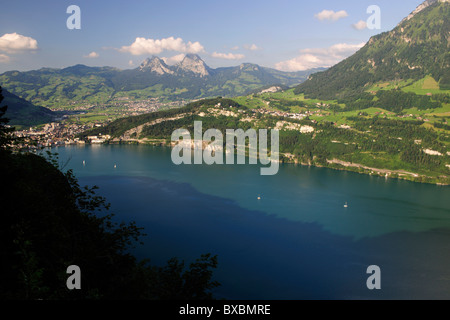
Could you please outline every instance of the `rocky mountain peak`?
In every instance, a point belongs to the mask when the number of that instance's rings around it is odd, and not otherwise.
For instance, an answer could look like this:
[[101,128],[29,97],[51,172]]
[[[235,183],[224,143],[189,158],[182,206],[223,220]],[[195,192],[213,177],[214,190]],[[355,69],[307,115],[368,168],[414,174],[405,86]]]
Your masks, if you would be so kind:
[[152,58],[148,58],[142,62],[142,63],[139,68],[140,71],[148,71],[156,73],[160,75],[167,74],[174,74],[174,70],[173,72],[168,65],[161,59],[159,57],[153,56]]
[[191,72],[202,77],[204,77],[210,75],[210,69],[206,64],[198,55],[194,54],[187,54],[182,61],[178,64],[178,68],[186,72]]
[[401,23],[402,23],[409,20],[415,16],[417,14],[428,7],[436,3],[437,2],[446,3],[444,2],[450,3],[450,0],[426,0],[415,9],[414,11],[401,21]]

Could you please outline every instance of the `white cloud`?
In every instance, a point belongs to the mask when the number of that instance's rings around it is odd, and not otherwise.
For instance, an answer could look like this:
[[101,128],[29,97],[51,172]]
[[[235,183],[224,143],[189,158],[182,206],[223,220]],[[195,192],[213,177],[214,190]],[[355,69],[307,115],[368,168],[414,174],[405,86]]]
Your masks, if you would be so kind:
[[301,54],[297,57],[289,60],[280,62],[275,65],[275,68],[284,71],[301,71],[321,67],[331,67],[354,53],[366,44],[365,43],[353,44],[340,43],[327,48],[314,48],[304,49],[300,51]]
[[25,51],[36,50],[38,49],[38,45],[36,40],[30,37],[28,37],[15,33],[8,34],[4,34],[0,39],[0,50],[8,53],[12,53]]
[[344,18],[348,16],[348,13],[344,10],[343,10],[336,12],[332,10],[324,10],[317,14],[315,14],[315,18],[316,18],[321,21],[326,20],[332,21],[336,21],[342,18]]
[[199,53],[205,51],[203,46],[198,42],[191,43],[190,40],[187,44],[183,39],[171,37],[162,39],[148,39],[141,37],[137,37],[133,43],[129,46],[122,46],[118,51],[124,52],[128,52],[134,55],[140,55],[151,54],[149,55],[159,54],[164,51],[173,51],[187,53]]
[[239,50],[239,46],[235,46],[230,49],[233,50],[236,51],[234,50]]
[[256,45],[254,44],[250,45],[246,44],[248,45],[244,45],[244,48],[248,50],[253,51],[261,50],[261,48],[260,48]]
[[10,57],[4,54],[0,54],[0,63],[6,63],[10,62],[11,58],[10,60]]
[[128,64],[129,66],[133,66],[134,64],[133,60],[129,60]]
[[239,54],[227,53],[229,54],[221,53],[214,52],[210,55],[214,58],[224,59],[231,60],[239,60],[245,58],[245,55],[241,54]]
[[162,57],[161,59],[168,65],[173,65],[180,62],[184,59],[185,55],[186,54],[180,54],[170,57]]
[[89,53],[90,54],[83,56],[86,58],[98,58],[99,56],[99,54],[95,52],[93,52]]
[[357,30],[362,30],[367,28],[367,23],[365,21],[361,20],[360,21],[354,24],[352,24],[352,27]]

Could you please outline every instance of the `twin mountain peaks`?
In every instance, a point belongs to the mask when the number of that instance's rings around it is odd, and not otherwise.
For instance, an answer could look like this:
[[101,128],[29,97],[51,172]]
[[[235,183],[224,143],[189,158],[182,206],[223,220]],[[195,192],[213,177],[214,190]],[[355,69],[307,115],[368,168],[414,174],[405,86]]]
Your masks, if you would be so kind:
[[[248,63],[243,63],[236,67],[221,68],[215,69],[209,67],[198,54],[186,54],[180,62],[174,65],[170,66],[162,59],[156,56],[153,56],[143,61],[139,67],[138,70],[142,72],[152,72],[159,75],[188,76],[206,77],[216,75],[222,72],[232,70],[236,75],[238,71],[259,72],[268,72],[269,74],[290,75],[292,79],[298,78],[293,82],[304,80],[304,75],[312,72],[313,71],[318,71],[324,68],[320,68],[298,72],[284,72],[268,68],[262,67],[256,64]],[[287,85],[286,81],[283,80],[279,82],[284,85]]]
[[148,71],[153,72],[160,75],[168,74],[173,75],[178,75],[184,73],[191,73],[198,76],[203,77],[211,75],[212,70],[198,55],[194,54],[186,54],[182,61],[173,66],[167,65],[164,60],[158,57],[154,56],[145,60],[140,66],[139,69],[141,71]]
[[138,68],[122,70],[116,68],[106,67],[91,67],[83,65],[77,65],[62,69],[44,68],[27,72],[11,71],[0,74],[0,83],[3,88],[18,96],[35,104],[56,109],[62,109],[79,104],[104,105],[112,102],[117,98],[127,96],[136,99],[144,99],[155,98],[172,101],[189,100],[221,96],[231,97],[243,95],[272,86],[290,87],[303,83],[311,73],[324,69],[316,69],[298,72],[285,72],[248,63],[233,67],[211,68],[196,54],[186,54],[182,61],[174,65],[169,65],[162,59],[154,56],[143,61]]
[[450,0],[427,0],[420,5],[391,31],[381,33],[373,37],[355,54],[327,70],[311,70],[300,72],[285,72],[248,63],[237,66],[212,69],[198,55],[188,54],[177,64],[169,65],[162,59],[154,56],[145,60],[138,68],[125,70],[108,67],[90,67],[79,65],[62,69],[45,68],[26,72],[10,71],[0,74],[0,85],[6,90],[37,105],[59,109],[79,104],[106,105],[118,97],[130,96],[136,99],[156,98],[170,100],[199,99],[218,96],[229,97],[244,95],[270,86],[279,85],[287,87],[297,86],[294,92],[298,94],[302,93],[308,98],[315,98],[323,100],[356,99],[376,85],[394,81],[407,85],[431,76],[442,90],[450,90]]

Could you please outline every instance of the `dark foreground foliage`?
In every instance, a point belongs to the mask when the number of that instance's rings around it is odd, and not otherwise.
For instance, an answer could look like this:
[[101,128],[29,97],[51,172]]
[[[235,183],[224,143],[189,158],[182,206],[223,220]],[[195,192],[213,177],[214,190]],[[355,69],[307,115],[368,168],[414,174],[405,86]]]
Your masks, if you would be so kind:
[[[0,262],[0,299],[212,299],[211,290],[220,284],[212,280],[213,271],[217,266],[217,257],[209,254],[203,255],[189,266],[175,258],[171,260],[163,267],[152,266],[146,261],[139,261],[127,251],[143,237],[143,230],[134,223],[116,223],[109,211],[109,205],[105,199],[94,194],[96,187],[90,188],[80,186],[72,171],[62,172],[54,155],[49,153],[47,158],[32,154],[13,153],[7,148],[11,143],[10,129],[5,126],[7,122],[3,117],[6,108],[2,108],[0,114]],[[78,265],[81,269],[81,290],[67,290],[66,281],[69,276],[66,272],[69,265]]]

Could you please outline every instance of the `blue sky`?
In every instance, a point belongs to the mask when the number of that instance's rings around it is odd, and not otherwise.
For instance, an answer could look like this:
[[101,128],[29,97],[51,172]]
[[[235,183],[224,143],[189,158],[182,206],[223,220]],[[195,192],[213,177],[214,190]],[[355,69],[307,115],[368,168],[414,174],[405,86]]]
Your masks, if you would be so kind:
[[[15,0],[0,4],[0,72],[11,70],[28,70],[50,67],[60,68],[78,64],[94,66],[111,66],[124,69],[137,67],[144,59],[154,54],[166,58],[167,63],[175,63],[186,53],[198,53],[210,67],[218,68],[249,62],[289,71],[301,70],[309,67],[330,66],[354,52],[373,35],[392,29],[420,4],[423,0],[346,0],[342,1],[320,0],[313,1],[269,0],[248,1],[244,0],[137,1],[133,0],[125,1],[44,0],[36,1]],[[363,27],[369,16],[366,11],[369,5],[377,5],[381,10],[381,30],[372,30]],[[70,4],[81,8],[81,30],[69,30],[65,24],[70,15],[65,12]],[[359,29],[354,26],[358,23]]]

